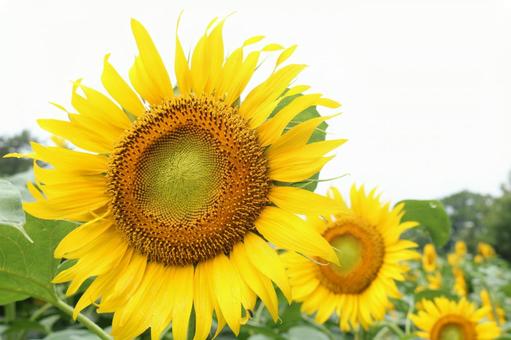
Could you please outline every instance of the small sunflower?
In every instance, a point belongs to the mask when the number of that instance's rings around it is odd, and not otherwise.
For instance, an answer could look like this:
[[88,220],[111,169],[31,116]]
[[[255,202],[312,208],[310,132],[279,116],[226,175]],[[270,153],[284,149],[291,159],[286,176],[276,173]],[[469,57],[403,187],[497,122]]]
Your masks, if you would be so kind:
[[383,205],[374,190],[366,194],[363,187],[357,188],[353,186],[351,190],[351,205],[349,209],[336,188],[331,189],[331,195],[342,209],[340,213],[324,219],[309,219],[310,223],[326,238],[339,254],[340,265],[327,264],[319,259],[312,261],[298,254],[291,252],[283,254],[287,267],[294,299],[302,303],[302,311],[311,314],[315,313],[316,322],[323,323],[334,313],[340,316],[339,327],[346,331],[356,329],[361,325],[366,329],[373,321],[383,319],[389,303],[389,297],[400,297],[395,281],[403,281],[405,269],[401,264],[403,260],[420,258],[418,253],[411,249],[417,246],[414,242],[400,239],[400,235],[405,231],[418,225],[414,222],[400,222],[403,212],[403,205],[399,204],[394,208],[389,208],[389,204]]
[[424,246],[422,260],[423,269],[427,272],[434,272],[437,268],[437,254],[435,248],[432,244],[427,244]]
[[433,290],[440,289],[442,286],[442,276],[439,271],[437,271],[435,272],[426,276],[428,284],[428,288]]
[[454,285],[453,289],[456,294],[463,297],[467,295],[467,285],[464,273],[462,269],[455,267],[453,270],[454,281]]
[[458,258],[462,259],[466,256],[467,252],[467,247],[465,242],[460,240],[455,242],[455,253],[458,257]]
[[483,259],[487,259],[495,256],[496,254],[494,248],[489,244],[485,242],[479,242],[477,248],[477,253],[483,257]]
[[[43,119],[38,122],[44,129],[75,146],[71,149],[58,145],[50,148],[33,142],[31,158],[51,164],[51,169],[35,165],[35,185],[28,184],[36,201],[24,204],[26,212],[45,219],[62,219],[83,222],[80,226],[64,238],[55,251],[56,258],[76,259],[76,264],[55,276],[54,283],[71,282],[66,294],[73,295],[88,278],[95,277],[76,305],[74,316],[90,304],[97,304],[99,313],[114,312],[112,334],[119,338],[132,338],[150,328],[152,337],[157,339],[171,323],[174,339],[185,339],[192,310],[195,314],[195,339],[205,339],[210,332],[214,313],[218,322],[217,333],[227,324],[236,334],[260,297],[274,319],[278,319],[278,302],[274,282],[290,300],[291,291],[282,261],[268,241],[279,247],[338,263],[337,255],[320,234],[305,224],[296,214],[329,214],[337,208],[330,199],[290,185],[306,180],[318,172],[334,156],[325,156],[345,141],[341,139],[309,143],[312,134],[328,117],[311,117],[294,121],[297,115],[313,106],[336,108],[339,104],[318,94],[305,94],[308,85],[289,86],[306,66],[295,64],[283,65],[296,48],[272,44],[256,49],[251,48],[264,37],[254,36],[225,57],[222,34],[224,20],[211,22],[188,59],[176,34],[175,51],[175,87],[148,32],[138,21],[132,19],[131,26],[139,52],[129,73],[130,84],[124,80],[105,56],[101,81],[109,96],[76,81],[73,87],[71,103],[76,112],[68,112],[68,120]],[[279,52],[273,71],[260,83],[248,92],[247,87],[264,54]]]
[[493,322],[484,320],[487,313],[487,308],[477,309],[475,305],[463,298],[459,302],[451,301],[444,297],[440,297],[433,300],[423,300],[416,315],[412,315],[411,319],[420,330],[417,334],[420,338],[435,340],[456,340],[460,339],[467,340],[473,340],[494,339],[498,337],[500,333],[500,328]]

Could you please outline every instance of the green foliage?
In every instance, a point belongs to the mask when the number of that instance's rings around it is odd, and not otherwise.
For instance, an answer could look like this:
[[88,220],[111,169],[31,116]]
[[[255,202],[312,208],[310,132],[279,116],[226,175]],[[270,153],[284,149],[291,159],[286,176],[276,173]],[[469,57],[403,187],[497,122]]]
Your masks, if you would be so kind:
[[13,185],[8,181],[0,179],[0,226],[8,226],[13,227],[17,229],[21,232],[30,240],[30,239],[23,229],[23,225],[25,224],[25,214],[22,208],[21,197],[19,190]]
[[422,226],[427,228],[433,242],[437,247],[441,247],[446,244],[449,239],[451,228],[451,223],[442,203],[436,200],[406,200],[398,203],[405,203],[405,213],[402,220],[405,221],[416,221]]
[[53,258],[53,251],[62,238],[73,229],[74,224],[66,222],[48,221],[37,219],[27,214],[25,229],[33,242],[28,241],[19,231],[13,228],[0,226],[2,233],[0,240],[0,298],[1,302],[20,300],[30,296],[50,302],[55,302],[57,298],[51,281],[55,275],[59,261]]
[[502,193],[501,197],[495,199],[494,203],[491,208],[486,219],[486,222],[488,226],[488,236],[489,240],[494,246],[498,254],[507,260],[511,261],[511,188],[511,177],[508,185],[502,186]]
[[28,130],[23,130],[22,132],[11,137],[0,137],[0,173],[0,177],[10,176],[28,170],[32,164],[32,160],[11,158],[6,159],[1,157],[9,153],[18,152],[22,152],[29,148],[30,142],[34,139]]
[[485,225],[485,221],[494,201],[493,197],[489,195],[484,195],[467,191],[462,191],[445,197],[441,200],[444,205],[452,223],[452,232],[453,236],[451,239],[452,243],[458,240],[464,240],[468,248],[473,252],[476,248],[477,242],[485,240],[487,229]]

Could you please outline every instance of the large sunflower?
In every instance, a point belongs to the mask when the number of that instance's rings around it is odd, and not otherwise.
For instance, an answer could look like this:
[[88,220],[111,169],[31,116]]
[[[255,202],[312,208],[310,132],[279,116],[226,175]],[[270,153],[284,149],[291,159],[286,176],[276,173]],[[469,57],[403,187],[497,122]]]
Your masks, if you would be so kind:
[[459,302],[451,301],[444,297],[439,297],[432,301],[428,300],[422,300],[421,307],[416,315],[412,315],[411,319],[420,330],[417,334],[422,338],[434,340],[471,340],[496,339],[500,333],[500,328],[492,321],[485,321],[484,319],[488,312],[488,307],[484,308],[476,309],[476,306],[463,298]]
[[399,239],[404,230],[417,226],[415,222],[400,222],[403,212],[403,204],[391,209],[388,204],[383,205],[374,191],[366,194],[362,186],[357,189],[354,185],[351,190],[351,208],[347,207],[338,191],[332,188],[331,194],[342,210],[332,218],[318,219],[309,219],[319,232],[326,238],[339,254],[340,266],[333,264],[327,264],[318,259],[314,262],[296,253],[288,252],[283,255],[292,287],[293,299],[302,302],[302,311],[311,314],[315,312],[316,322],[323,323],[335,312],[339,315],[339,327],[346,331],[358,328],[360,324],[366,329],[373,321],[382,319],[389,304],[389,297],[401,296],[394,281],[404,279],[405,268],[400,261],[419,257],[418,253],[411,249],[417,246],[414,242]]
[[[161,58],[146,29],[135,19],[131,24],[139,53],[129,73],[130,85],[119,74],[105,57],[101,80],[109,96],[75,82],[71,101],[76,113],[68,112],[68,121],[45,119],[38,121],[44,129],[67,140],[78,148],[47,147],[33,142],[31,158],[51,164],[51,169],[35,165],[35,185],[28,184],[36,201],[24,205],[26,212],[42,218],[85,222],[64,238],[55,251],[56,258],[77,259],[74,265],[55,276],[54,283],[70,282],[67,295],[74,294],[89,277],[96,277],[75,306],[75,315],[90,304],[97,303],[99,312],[114,312],[112,335],[121,338],[134,337],[150,327],[153,338],[157,338],[171,324],[175,339],[186,338],[192,307],[195,313],[195,339],[203,339],[209,334],[214,313],[218,322],[217,333],[227,324],[236,334],[259,296],[274,319],[278,319],[278,302],[274,282],[290,300],[291,292],[283,263],[268,241],[279,247],[336,262],[338,257],[321,234],[309,227],[296,214],[329,213],[337,208],[331,200],[289,184],[303,181],[317,173],[332,156],[324,156],[345,141],[335,140],[309,143],[310,136],[327,117],[312,117],[298,124],[293,121],[298,114],[312,106],[339,107],[337,103],[318,94],[304,94],[308,86],[289,86],[305,66],[294,64],[282,66],[296,46],[284,49],[280,45],[270,44],[246,54],[246,50],[261,40],[261,36],[252,37],[225,58],[222,34],[224,21],[212,22],[195,47],[189,62],[176,35],[175,70],[178,85],[173,85]],[[278,51],[275,67],[265,80],[245,94],[246,86],[259,64],[261,55]]]

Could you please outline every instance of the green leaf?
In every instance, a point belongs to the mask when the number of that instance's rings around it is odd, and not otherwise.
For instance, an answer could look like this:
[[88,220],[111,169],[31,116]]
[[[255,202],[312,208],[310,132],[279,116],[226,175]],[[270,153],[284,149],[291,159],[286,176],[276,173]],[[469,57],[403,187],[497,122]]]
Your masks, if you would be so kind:
[[6,305],[13,302],[27,299],[30,296],[21,293],[17,293],[8,291],[0,291],[0,305]]
[[452,300],[458,300],[458,298],[450,292],[443,290],[433,290],[427,289],[416,293],[415,296],[415,301],[418,302],[424,299],[429,300],[433,300],[434,298],[441,297],[446,297]]
[[30,239],[23,229],[23,225],[25,224],[25,214],[23,210],[22,205],[21,196],[19,190],[12,184],[9,181],[0,179],[0,225],[13,227],[19,230],[26,237],[30,240]]
[[502,287],[501,286],[501,290],[506,296],[511,297],[511,284],[508,284]]
[[18,296],[20,300],[30,296],[53,303],[56,301],[52,280],[56,272],[59,260],[53,258],[53,252],[56,246],[64,236],[72,230],[75,225],[69,222],[40,220],[27,214],[25,229],[34,243],[29,242],[23,235],[13,228],[3,228],[0,240],[0,296]]
[[314,328],[306,326],[298,326],[290,329],[286,334],[286,339],[293,340],[300,340],[304,339],[313,340],[329,340],[328,336],[322,332]]
[[451,228],[451,222],[441,202],[437,200],[406,200],[399,202],[405,204],[405,213],[402,220],[405,221],[416,221],[422,226],[426,227],[430,235],[432,240],[436,247],[441,247],[445,245],[449,239]]
[[44,326],[39,323],[40,322],[24,319],[18,319],[11,322],[8,327],[5,331],[4,334],[8,334],[17,333],[24,331],[37,331],[41,333],[46,333],[46,330]]
[[[320,115],[315,106],[311,106],[298,114],[288,125],[285,129],[284,133],[298,124],[313,118],[319,117]],[[301,182],[291,183],[276,182],[277,185],[282,185],[298,187],[311,191],[314,191],[318,185],[319,173],[317,173],[306,180]],[[326,130],[328,126],[327,122],[322,122],[315,130],[307,143],[312,143],[325,140],[326,136]],[[294,98],[301,96],[301,93],[296,95],[284,98],[277,106],[271,114],[270,117],[272,117],[279,111],[289,104]]]

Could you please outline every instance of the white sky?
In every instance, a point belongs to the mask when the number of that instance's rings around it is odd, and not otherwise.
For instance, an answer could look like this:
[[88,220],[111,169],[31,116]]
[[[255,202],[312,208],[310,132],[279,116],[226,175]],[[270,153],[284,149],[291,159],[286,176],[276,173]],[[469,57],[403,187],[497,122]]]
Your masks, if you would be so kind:
[[322,174],[324,178],[350,172],[349,177],[333,182],[345,189],[354,181],[378,187],[392,200],[437,197],[464,189],[482,192],[497,193],[511,166],[511,0],[455,0],[293,1],[269,0],[140,1],[0,0],[0,134],[12,134],[26,127],[39,132],[35,118],[64,116],[47,102],[53,101],[69,106],[72,79],[83,78],[86,84],[98,87],[103,55],[112,52],[111,61],[126,75],[135,53],[128,20],[134,16],[142,21],[152,34],[168,65],[172,65],[175,24],[180,9],[185,10],[180,31],[186,49],[196,41],[211,18],[236,12],[226,24],[226,44],[230,51],[250,35],[265,34],[269,40],[288,45],[298,42],[299,48],[291,61],[310,65],[296,83],[313,85],[313,89],[342,102],[342,115],[331,124],[330,134],[350,139]]

